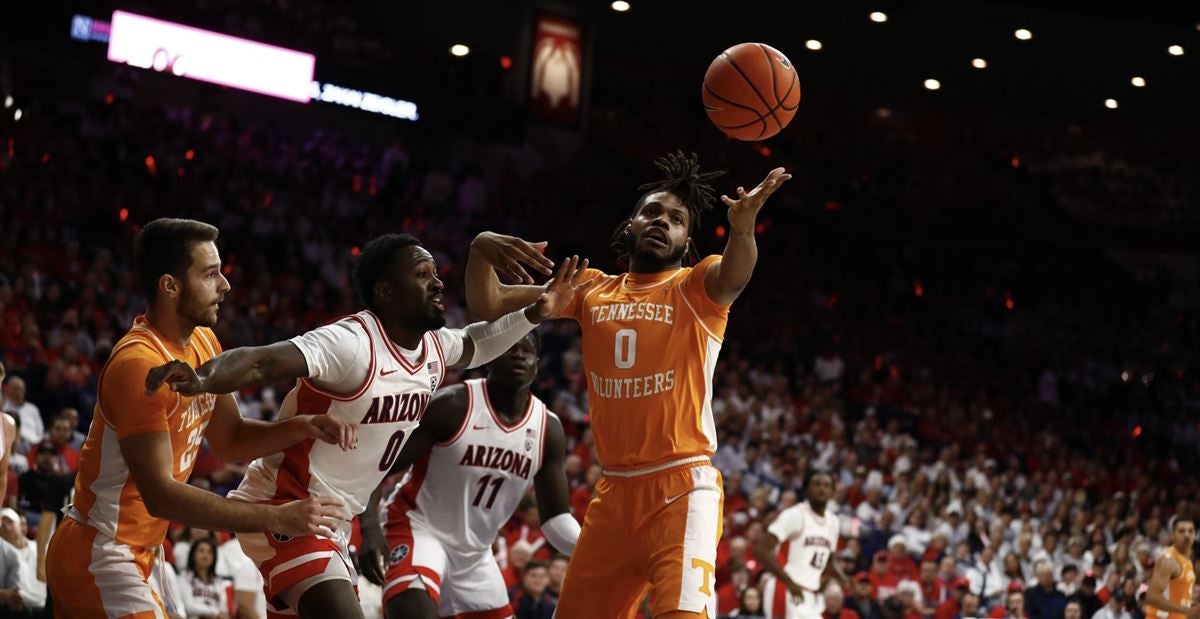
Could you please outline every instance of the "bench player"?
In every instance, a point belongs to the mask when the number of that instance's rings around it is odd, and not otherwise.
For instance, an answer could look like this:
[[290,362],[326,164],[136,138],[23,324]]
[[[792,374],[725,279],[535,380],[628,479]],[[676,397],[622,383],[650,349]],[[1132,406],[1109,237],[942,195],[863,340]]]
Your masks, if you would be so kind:
[[[699,229],[700,213],[715,206],[715,192],[709,182],[722,173],[701,173],[696,158],[677,153],[656,161],[665,178],[641,187],[644,192],[628,218],[614,231],[613,245],[622,258],[628,258],[629,272],[612,275],[590,270],[597,283],[578,293],[559,315],[577,320],[582,332],[584,368],[589,384],[590,416],[597,458],[604,470],[566,574],[557,611],[560,618],[630,618],[647,589],[652,590],[654,619],[716,616],[713,576],[721,522],[722,481],[709,459],[718,447],[711,403],[713,373],[731,305],[750,280],[757,258],[755,220],[766,199],[791,176],[777,167],[750,193],[739,187],[736,199],[720,196],[727,208],[730,231],[723,255],[707,257],[688,267],[696,253],[691,234]],[[468,289],[468,303],[477,315],[488,316],[528,301],[539,289],[531,286],[500,286],[491,272],[494,285]]]
[[763,589],[763,609],[767,619],[820,619],[826,608],[821,593],[831,575],[837,575],[842,582],[848,580],[831,559],[836,552],[840,533],[840,520],[837,514],[827,508],[834,489],[833,475],[824,471],[810,472],[804,487],[806,500],[782,511],[768,528],[758,538],[754,551],[756,559],[773,578],[768,579]]
[[417,460],[405,480],[395,487],[387,507],[386,542],[378,527],[379,509],[368,508],[361,520],[364,542],[359,561],[366,578],[383,586],[384,613],[391,619],[434,619],[439,616],[478,619],[505,619],[513,615],[503,577],[492,552],[492,545],[531,485],[535,487],[544,534],[561,553],[571,554],[581,527],[569,512],[569,493],[563,466],[566,447],[562,424],[530,390],[539,366],[540,338],[532,332],[488,366],[488,377],[441,389],[434,397],[423,423],[402,454],[401,471],[412,460]]
[[241,348],[219,355],[196,370],[179,363],[158,368],[146,380],[151,384],[165,382],[183,393],[228,393],[259,382],[301,378],[285,399],[279,417],[329,415],[359,424],[357,449],[342,453],[308,441],[252,463],[242,484],[228,496],[251,503],[271,503],[312,496],[337,497],[347,505],[344,521],[316,536],[290,536],[277,533],[239,535],[241,545],[263,574],[270,616],[353,617],[362,615],[352,583],[357,579],[347,550],[351,518],[363,511],[371,494],[390,470],[422,418],[447,369],[476,367],[492,360],[569,301],[587,264],[576,257],[567,259],[536,302],[489,323],[475,323],[462,330],[445,329],[443,290],[432,255],[410,234],[386,234],[366,244],[354,267],[354,284],[367,309],[287,341],[266,346]]

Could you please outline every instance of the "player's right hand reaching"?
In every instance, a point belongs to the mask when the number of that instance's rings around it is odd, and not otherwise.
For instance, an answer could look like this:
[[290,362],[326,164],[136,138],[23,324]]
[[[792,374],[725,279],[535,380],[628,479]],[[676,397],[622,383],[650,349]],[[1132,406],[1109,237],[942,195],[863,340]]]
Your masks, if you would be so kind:
[[588,259],[580,259],[577,255],[564,261],[553,278],[547,282],[545,290],[533,305],[527,309],[527,316],[531,322],[539,323],[554,317],[571,303],[577,292],[591,285],[592,278],[581,282],[588,266]]
[[523,265],[529,266],[544,275],[551,275],[554,263],[543,254],[547,242],[531,243],[517,237],[490,232],[481,232],[472,242],[471,251],[475,252],[496,270],[507,274],[518,282],[525,284],[533,284],[534,280],[525,269]]
[[337,498],[327,497],[311,497],[307,499],[293,501],[275,507],[273,521],[268,529],[272,532],[293,537],[321,535],[332,538],[334,533],[345,519],[345,511],[343,502]]

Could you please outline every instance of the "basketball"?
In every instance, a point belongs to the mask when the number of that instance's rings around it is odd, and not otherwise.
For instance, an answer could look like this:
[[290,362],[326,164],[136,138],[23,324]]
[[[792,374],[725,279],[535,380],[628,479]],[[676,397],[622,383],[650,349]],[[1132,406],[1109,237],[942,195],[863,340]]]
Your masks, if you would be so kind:
[[777,134],[792,120],[800,100],[800,87],[797,74],[792,64],[785,55],[769,45],[758,43],[742,43],[726,50],[714,59],[705,74],[702,91],[702,98],[706,113],[715,126],[731,138],[746,141],[764,140]]

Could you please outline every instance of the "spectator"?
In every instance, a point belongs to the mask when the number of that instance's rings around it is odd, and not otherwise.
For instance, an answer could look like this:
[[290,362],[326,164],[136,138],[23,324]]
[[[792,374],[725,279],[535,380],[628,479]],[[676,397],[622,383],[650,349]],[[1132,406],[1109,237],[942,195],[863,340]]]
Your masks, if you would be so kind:
[[1082,608],[1078,602],[1072,602],[1068,601],[1064,611],[1064,619],[1083,619]]
[[509,547],[507,566],[502,571],[506,586],[511,590],[518,586],[523,580],[523,573],[529,563],[530,563],[533,552],[531,545],[526,540],[520,540]]
[[974,619],[981,616],[981,606],[979,596],[973,593],[968,592],[963,596],[959,612],[955,615],[954,619]]
[[[1079,584],[1079,571],[1074,565],[1068,564],[1062,567],[1060,578],[1060,582],[1057,584],[1057,588],[1065,595],[1069,598],[1078,590]],[[1045,561],[1051,564],[1053,570],[1053,563],[1049,561]]]
[[20,590],[23,562],[15,548],[7,543],[0,543],[0,616],[19,616],[27,614],[25,604]]
[[[234,604],[235,614],[238,619],[267,619],[266,601],[263,585],[263,577],[255,564],[244,552],[235,535],[221,544],[218,550],[215,570],[218,577],[233,583]],[[381,602],[381,590],[376,600]]]
[[724,615],[735,613],[740,606],[740,601],[743,593],[750,585],[750,572],[744,563],[735,559],[731,568],[729,580],[717,588],[717,614]]
[[1092,619],[1133,619],[1132,615],[1126,610],[1125,605],[1126,602],[1123,591],[1117,590],[1111,595],[1107,604],[1106,604],[1092,616]]
[[1029,588],[1025,594],[1026,608],[1030,619],[1062,619],[1067,602],[1067,597],[1056,586],[1054,579],[1052,565],[1048,562],[1041,562],[1035,568],[1037,585]]
[[229,602],[227,596],[227,589],[224,579],[218,577],[215,570],[217,551],[215,543],[210,539],[200,539],[192,542],[187,559],[187,569],[178,577],[183,609],[188,619],[215,617],[222,619],[228,619]]
[[888,543],[889,553],[889,572],[899,580],[917,580],[919,576],[917,565],[913,558],[909,555],[908,542],[904,535],[898,534],[891,537]]
[[20,558],[21,565],[19,590],[24,606],[35,617],[41,614],[46,603],[47,590],[45,582],[40,581],[37,576],[38,559],[36,545],[30,542],[27,536],[27,526],[25,516],[10,508],[2,508],[0,512],[0,538],[13,547]]
[[891,611],[893,617],[897,619],[922,619],[923,602],[921,598],[920,587],[914,580],[903,580],[898,586],[895,595],[888,599],[884,606],[885,610],[885,617]]
[[918,582],[921,589],[923,604],[923,614],[932,615],[938,607],[950,594],[943,586],[938,577],[938,564],[931,560],[921,561]]
[[1027,615],[1026,609],[1024,592],[1015,586],[1013,586],[1006,595],[1004,604],[996,607],[988,616],[992,619],[1026,619]]
[[756,587],[748,587],[742,592],[738,607],[734,613],[721,616],[721,619],[763,619],[765,613],[763,607],[763,601],[761,592]]
[[[965,578],[960,577],[953,580],[948,586],[951,591],[951,596],[940,604],[937,608],[934,614],[934,619],[954,619],[961,614],[963,598],[970,595],[970,582]],[[976,599],[976,611],[978,606],[978,599]]]
[[874,594],[874,586],[867,572],[857,572],[853,578],[853,591],[852,596],[847,603],[849,607],[856,611],[861,619],[883,619],[882,607]]
[[191,547],[195,542],[206,540],[215,543],[216,539],[214,532],[208,530],[195,527],[184,527],[182,533],[174,543],[172,549],[172,555],[174,564],[177,570],[182,573],[186,570],[191,556]]
[[971,583],[971,590],[980,596],[982,607],[989,608],[998,602],[1005,591],[1006,579],[1002,572],[997,570],[995,565],[993,549],[989,546],[982,549],[976,557],[969,562],[965,575]]
[[509,591],[515,619],[552,619],[556,605],[556,598],[547,591],[549,579],[546,563],[538,561],[530,561],[525,567],[521,585]]
[[[56,451],[55,470],[61,474],[74,474],[78,471],[79,461],[79,452],[71,447],[72,431],[71,420],[61,413],[52,422],[47,438]],[[29,454],[30,467],[34,467],[34,454]]]
[[548,572],[549,582],[547,586],[547,591],[556,598],[560,597],[563,582],[569,563],[569,556],[559,553],[555,553],[548,566]]
[[1096,594],[1096,576],[1090,574],[1080,579],[1080,584],[1075,593],[1068,597],[1068,601],[1079,602],[1082,614],[1085,618],[1090,617],[1100,610],[1104,604]]
[[72,437],[70,441],[70,447],[77,452],[81,451],[83,444],[86,439],[86,434],[79,430],[80,424],[80,418],[78,410],[72,407],[62,409],[59,415],[67,418],[72,429]]
[[845,606],[845,596],[840,586],[836,583],[830,582],[826,587],[824,592],[825,610],[823,614],[824,619],[860,619],[859,614],[853,609]]
[[36,405],[26,400],[26,383],[20,376],[10,376],[4,386],[4,401],[3,410],[19,418],[21,437],[30,445],[35,445],[43,440],[45,432],[44,422],[39,409]]
[[871,571],[868,576],[871,586],[871,595],[873,599],[882,602],[892,597],[895,593],[901,581],[889,568],[889,562],[892,555],[885,551],[880,551],[875,554]]
[[33,451],[34,457],[33,468],[19,477],[20,496],[19,502],[26,510],[40,514],[46,512],[57,513],[64,505],[73,484],[73,475],[65,475],[58,472],[58,451],[50,441],[42,441]]

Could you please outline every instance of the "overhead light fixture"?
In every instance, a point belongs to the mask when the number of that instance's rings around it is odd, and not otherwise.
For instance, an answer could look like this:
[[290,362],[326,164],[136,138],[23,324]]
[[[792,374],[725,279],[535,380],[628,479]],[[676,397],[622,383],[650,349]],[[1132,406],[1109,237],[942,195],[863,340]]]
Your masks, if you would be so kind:
[[630,3],[624,0],[615,0],[610,4],[613,11],[620,12],[624,12],[629,11],[631,7]]
[[1168,49],[1169,54],[1176,56],[1181,56],[1185,53],[1181,45],[1171,45]]
[[982,58],[974,58],[971,62],[972,67],[979,69],[986,69],[988,65],[987,61]]
[[1019,40],[1026,41],[1032,39],[1032,33],[1028,29],[1022,28],[1018,29],[1014,32],[1014,36]]
[[1119,106],[1117,100],[1111,98],[1107,98],[1104,102],[1105,107],[1109,109],[1117,109]]
[[812,51],[818,51],[823,48],[823,44],[818,40],[814,39],[810,39],[805,42],[806,48]]
[[11,95],[7,95],[4,99],[4,108],[6,109],[10,108],[14,104],[14,100]]
[[462,57],[466,56],[470,53],[470,49],[467,45],[461,44],[454,44],[450,49],[450,53],[457,57]]
[[940,82],[936,79],[931,78],[924,80],[924,87],[929,90],[934,91],[939,90],[941,86]]
[[1140,76],[1136,76],[1131,79],[1131,84],[1135,87],[1141,88],[1146,86],[1146,80]]
[[19,108],[17,108],[14,113],[14,121],[18,121],[22,118],[23,114],[22,110]]
[[888,18],[887,14],[879,11],[875,11],[869,14],[870,20],[876,23],[883,23],[888,21]]

